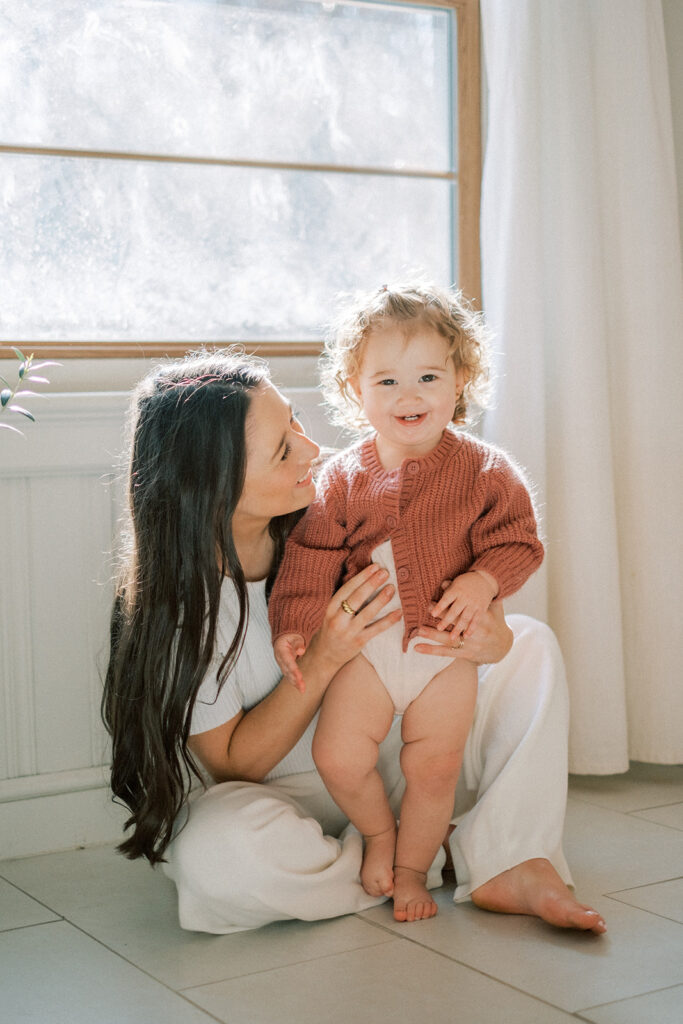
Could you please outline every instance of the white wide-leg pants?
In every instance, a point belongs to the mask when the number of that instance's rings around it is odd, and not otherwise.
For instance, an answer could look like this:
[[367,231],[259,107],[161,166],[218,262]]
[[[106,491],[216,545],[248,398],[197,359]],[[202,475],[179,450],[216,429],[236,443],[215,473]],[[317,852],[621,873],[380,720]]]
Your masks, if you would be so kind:
[[[211,933],[229,933],[287,919],[319,920],[355,912],[383,902],[366,894],[359,881],[363,841],[331,799],[316,771],[282,778],[266,784],[230,782],[214,786],[190,802],[187,822],[167,851],[166,873],[177,883],[181,927]],[[567,786],[568,700],[562,658],[554,636],[548,627],[523,615],[507,619],[516,636],[512,650],[501,663],[480,669],[478,701],[455,796],[454,819],[457,824],[450,841],[457,882],[455,901],[466,900],[474,889],[501,872],[531,858],[548,858],[568,885],[572,879],[561,847]],[[400,720],[383,745],[379,765],[393,808],[398,812],[403,785],[399,766]],[[439,884],[443,855],[439,855],[427,880],[431,888]]]

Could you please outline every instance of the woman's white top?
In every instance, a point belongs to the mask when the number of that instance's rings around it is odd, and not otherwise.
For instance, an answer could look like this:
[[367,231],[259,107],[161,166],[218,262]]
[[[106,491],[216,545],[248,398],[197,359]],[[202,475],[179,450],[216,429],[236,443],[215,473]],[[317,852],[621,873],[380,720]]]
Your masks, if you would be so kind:
[[[273,654],[265,591],[266,580],[247,583],[249,608],[248,623],[241,653],[219,692],[216,676],[219,667],[228,650],[236,632],[239,620],[239,605],[233,581],[227,577],[223,580],[217,626],[216,644],[213,659],[199,689],[193,710],[190,733],[193,735],[214,729],[232,719],[242,711],[248,711],[266,697],[280,681],[281,674]],[[317,722],[317,714],[296,745],[265,778],[272,779],[315,769],[311,751],[312,740]]]

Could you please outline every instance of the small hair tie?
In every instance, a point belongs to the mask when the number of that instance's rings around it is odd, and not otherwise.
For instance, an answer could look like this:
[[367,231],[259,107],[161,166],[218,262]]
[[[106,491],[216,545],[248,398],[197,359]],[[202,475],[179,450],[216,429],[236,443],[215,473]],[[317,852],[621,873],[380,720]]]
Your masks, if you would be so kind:
[[380,292],[388,292],[388,286],[387,284],[383,284],[380,289]]

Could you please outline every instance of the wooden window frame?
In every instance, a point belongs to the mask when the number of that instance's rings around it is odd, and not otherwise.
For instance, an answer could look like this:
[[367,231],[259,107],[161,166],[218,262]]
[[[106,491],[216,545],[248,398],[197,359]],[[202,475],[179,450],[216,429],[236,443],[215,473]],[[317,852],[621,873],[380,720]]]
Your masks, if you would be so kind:
[[[0,145],[0,154],[12,154],[105,159],[146,162],[331,172],[355,174],[387,174],[405,177],[433,178],[458,182],[458,250],[459,286],[477,308],[481,307],[480,215],[482,158],[480,36],[479,0],[397,0],[401,4],[455,10],[457,26],[457,171],[447,173],[317,164],[304,164],[135,153],[47,147]],[[0,340],[0,358],[13,356],[12,346],[41,357],[104,359],[109,358],[151,358],[182,355],[198,344],[186,341],[40,341],[22,340],[17,342]],[[318,356],[322,342],[289,340],[240,342],[238,338],[207,342],[208,349],[243,343],[246,350],[268,358],[276,356]]]

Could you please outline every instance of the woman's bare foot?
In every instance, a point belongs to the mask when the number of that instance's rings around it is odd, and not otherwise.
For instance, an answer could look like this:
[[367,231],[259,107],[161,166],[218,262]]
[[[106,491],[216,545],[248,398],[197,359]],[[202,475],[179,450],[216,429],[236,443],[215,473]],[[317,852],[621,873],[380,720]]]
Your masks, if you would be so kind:
[[360,876],[363,887],[368,894],[375,897],[384,896],[392,896],[394,889],[394,879],[393,862],[395,853],[396,837],[396,828],[392,827],[378,834],[364,837],[365,844]]
[[548,860],[539,858],[525,861],[491,879],[473,891],[471,898],[474,904],[484,909],[497,912],[536,916],[557,927],[578,929],[602,934],[608,929],[599,913],[588,906],[579,903]]
[[410,922],[433,917],[437,912],[437,906],[426,887],[426,873],[406,867],[394,865],[394,917],[397,921]]

